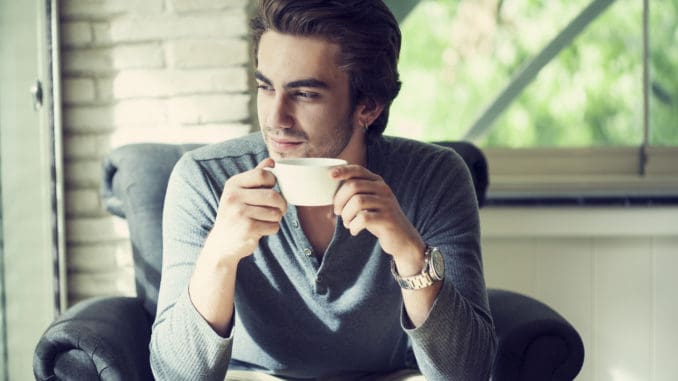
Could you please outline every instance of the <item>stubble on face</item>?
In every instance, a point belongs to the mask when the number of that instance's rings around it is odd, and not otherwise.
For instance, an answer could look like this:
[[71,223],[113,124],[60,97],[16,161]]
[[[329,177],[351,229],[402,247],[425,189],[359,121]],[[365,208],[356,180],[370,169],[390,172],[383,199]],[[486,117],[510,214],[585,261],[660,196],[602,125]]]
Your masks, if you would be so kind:
[[339,156],[343,152],[350,142],[354,133],[350,113],[343,118],[344,121],[328,127],[316,126],[313,130],[319,132],[315,136],[311,137],[302,130],[295,128],[277,128],[261,125],[261,130],[264,140],[270,151],[274,145],[272,140],[293,140],[301,142],[299,149],[292,152],[275,152],[280,158],[301,157],[325,157],[334,158]]

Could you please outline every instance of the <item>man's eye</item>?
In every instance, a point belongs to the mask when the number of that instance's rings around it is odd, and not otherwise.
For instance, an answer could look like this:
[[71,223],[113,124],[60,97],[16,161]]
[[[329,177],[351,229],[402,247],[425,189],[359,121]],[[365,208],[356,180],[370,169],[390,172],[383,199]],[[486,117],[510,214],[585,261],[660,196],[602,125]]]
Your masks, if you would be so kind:
[[319,97],[319,95],[318,93],[303,91],[298,91],[297,93],[296,91],[296,96],[300,98],[309,99],[315,99]]
[[273,91],[273,88],[269,85],[264,84],[260,84],[257,86],[258,90],[265,91]]

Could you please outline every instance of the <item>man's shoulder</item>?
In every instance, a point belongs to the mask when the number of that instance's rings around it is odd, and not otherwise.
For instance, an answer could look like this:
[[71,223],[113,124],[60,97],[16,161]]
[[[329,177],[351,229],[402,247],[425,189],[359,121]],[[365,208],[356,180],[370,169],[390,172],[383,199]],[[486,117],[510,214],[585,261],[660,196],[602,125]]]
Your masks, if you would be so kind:
[[260,133],[255,132],[236,138],[230,139],[216,143],[207,144],[189,152],[189,155],[193,160],[201,162],[216,160],[239,160],[240,158],[267,157],[267,150]]
[[260,133],[252,133],[244,136],[215,143],[207,144],[187,152],[183,155],[175,167],[175,172],[181,173],[184,176],[201,176],[208,175],[218,179],[220,181],[233,175],[256,167],[257,164],[268,156],[268,152]]
[[403,160],[415,159],[419,162],[426,162],[430,160],[444,160],[453,163],[459,163],[461,159],[454,150],[448,147],[438,144],[420,141],[401,137],[389,136],[382,136],[379,142],[381,154],[388,160],[399,162]]

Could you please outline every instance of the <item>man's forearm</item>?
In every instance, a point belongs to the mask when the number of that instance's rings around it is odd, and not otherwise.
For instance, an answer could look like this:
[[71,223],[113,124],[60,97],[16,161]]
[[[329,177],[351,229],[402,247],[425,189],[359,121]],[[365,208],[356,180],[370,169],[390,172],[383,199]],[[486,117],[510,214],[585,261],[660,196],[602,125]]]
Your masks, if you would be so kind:
[[407,315],[414,327],[418,327],[424,323],[440,291],[442,283],[438,282],[428,287],[416,290],[402,290],[403,298],[403,302]]
[[189,296],[196,309],[209,325],[222,337],[228,336],[233,316],[234,304],[234,294],[237,266],[237,262],[220,255],[220,245],[211,242],[208,236],[206,244],[198,258],[189,285]]

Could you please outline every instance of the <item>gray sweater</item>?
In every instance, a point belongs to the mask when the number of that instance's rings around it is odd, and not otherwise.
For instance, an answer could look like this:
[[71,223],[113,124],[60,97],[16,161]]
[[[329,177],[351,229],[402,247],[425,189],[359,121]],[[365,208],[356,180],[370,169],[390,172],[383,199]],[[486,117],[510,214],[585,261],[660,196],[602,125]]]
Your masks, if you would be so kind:
[[494,354],[495,340],[482,271],[478,209],[470,176],[461,158],[448,149],[400,138],[378,137],[368,143],[368,170],[381,175],[397,197],[404,212],[428,245],[438,246],[445,256],[446,270],[443,286],[425,322],[417,328],[412,327],[403,308],[401,291],[390,273],[390,256],[382,252],[376,238],[366,230],[354,237],[338,222],[332,241],[323,256],[313,255],[310,243],[300,226],[296,208],[290,205],[277,234],[262,238],[256,251],[239,263],[235,293],[235,321],[229,337],[224,338],[215,333],[194,308],[188,295],[188,285],[195,262],[214,223],[224,182],[231,176],[254,167],[269,155],[259,133],[207,146],[186,154],[175,167],[168,186],[163,219],[163,266],[157,314],[150,344],[152,370],[158,380],[223,380],[228,367],[251,369],[293,379],[311,379],[347,373],[382,372],[418,367],[428,380],[487,380]]

